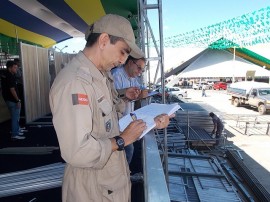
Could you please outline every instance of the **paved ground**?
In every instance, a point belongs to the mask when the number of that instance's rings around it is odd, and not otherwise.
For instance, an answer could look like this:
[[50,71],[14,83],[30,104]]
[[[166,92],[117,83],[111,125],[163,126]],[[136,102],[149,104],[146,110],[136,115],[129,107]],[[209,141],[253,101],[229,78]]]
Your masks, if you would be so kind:
[[242,119],[254,119],[261,120],[265,123],[270,120],[270,115],[264,115],[260,116],[256,110],[257,109],[242,107],[236,107],[230,104],[230,96],[224,91],[206,90],[207,97],[201,97],[201,91],[197,91],[192,89],[188,89],[188,97],[187,101],[190,102],[201,104],[209,111],[215,112],[221,115],[224,119],[226,123],[225,128],[233,134],[228,137],[228,144],[232,145],[235,149],[240,150],[240,154],[243,156],[243,161],[253,173],[265,188],[270,192],[270,135],[265,135],[267,128],[267,124],[262,124],[250,125],[247,131],[247,135],[245,135],[245,123],[243,122],[237,124],[235,117],[239,117]]

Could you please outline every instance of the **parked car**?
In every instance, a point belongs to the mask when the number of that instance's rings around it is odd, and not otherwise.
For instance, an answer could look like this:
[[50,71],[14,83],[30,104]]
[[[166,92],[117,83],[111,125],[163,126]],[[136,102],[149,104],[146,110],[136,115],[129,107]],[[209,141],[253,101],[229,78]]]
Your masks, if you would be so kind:
[[[178,98],[187,97],[187,91],[182,89],[178,87],[171,87],[165,86],[165,96],[166,98],[170,96],[171,95],[177,96]],[[158,91],[160,96],[162,95],[162,91],[161,87],[156,90],[157,91]]]
[[214,82],[213,89],[216,90],[226,90],[227,88],[227,83],[223,82],[216,82],[215,84]]
[[[162,96],[162,89],[160,85],[159,87],[154,90],[155,91],[156,91],[160,93],[156,95],[158,96]],[[165,97],[167,98],[169,95],[168,91],[166,90],[166,86],[165,89]]]
[[173,95],[178,97],[179,98],[187,97],[187,91],[182,89],[178,87],[165,87],[167,92],[170,94],[168,95]]
[[206,89],[207,90],[212,89],[212,86],[207,83],[203,82],[201,83],[194,83],[192,87],[194,90],[201,90],[203,85],[205,85]]
[[220,81],[207,81],[207,84],[212,88],[214,84],[215,83]]

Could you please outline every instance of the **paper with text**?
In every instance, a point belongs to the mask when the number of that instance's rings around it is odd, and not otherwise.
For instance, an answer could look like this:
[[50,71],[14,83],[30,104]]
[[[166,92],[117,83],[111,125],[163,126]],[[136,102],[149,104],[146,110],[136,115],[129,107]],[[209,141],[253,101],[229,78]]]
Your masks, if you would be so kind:
[[[139,109],[134,111],[133,113],[135,113],[137,117],[137,119],[141,119],[145,122],[147,127],[146,130],[145,129],[140,137],[141,138],[146,134],[152,129],[155,127],[155,123],[154,118],[159,115],[164,113],[170,115],[177,111],[179,108],[180,110],[180,105],[176,103],[172,104],[166,104],[150,103],[152,104],[143,107]],[[133,120],[129,114],[120,119],[119,122],[120,131],[122,132]]]

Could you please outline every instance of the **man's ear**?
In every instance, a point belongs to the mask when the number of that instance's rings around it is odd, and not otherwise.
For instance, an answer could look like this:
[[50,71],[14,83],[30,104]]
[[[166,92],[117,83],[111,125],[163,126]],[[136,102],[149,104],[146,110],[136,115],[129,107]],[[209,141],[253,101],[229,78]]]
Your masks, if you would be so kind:
[[105,49],[104,48],[108,42],[109,43],[110,43],[110,39],[108,34],[107,33],[103,33],[99,36],[98,43],[98,44],[101,49]]

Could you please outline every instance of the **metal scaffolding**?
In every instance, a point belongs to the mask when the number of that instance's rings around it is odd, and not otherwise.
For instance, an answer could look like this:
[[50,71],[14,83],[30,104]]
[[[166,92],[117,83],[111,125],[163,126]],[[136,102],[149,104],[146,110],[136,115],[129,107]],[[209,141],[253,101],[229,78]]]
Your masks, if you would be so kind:
[[[162,103],[165,103],[165,93],[164,89],[165,85],[164,62],[164,57],[163,34],[163,29],[162,6],[162,0],[158,0],[154,3],[148,4],[148,0],[140,0],[139,6],[139,10],[140,34],[141,34],[140,39],[141,39],[140,44],[142,45],[142,49],[148,61],[147,64],[145,76],[148,75],[148,85],[151,89],[150,74],[151,76],[150,66],[150,62],[157,61],[157,66],[155,70],[155,76],[153,84],[155,84],[158,74],[160,70],[161,85],[162,91]],[[158,23],[159,33],[158,35],[159,39],[157,39],[153,32],[148,15],[148,10],[156,10],[157,12]],[[166,181],[168,183],[168,164],[167,141],[167,131],[168,130],[164,129],[164,140],[165,144],[164,152],[164,160],[163,165]],[[150,50],[150,45],[151,41],[154,45],[154,49],[156,52],[157,57],[153,56]]]

